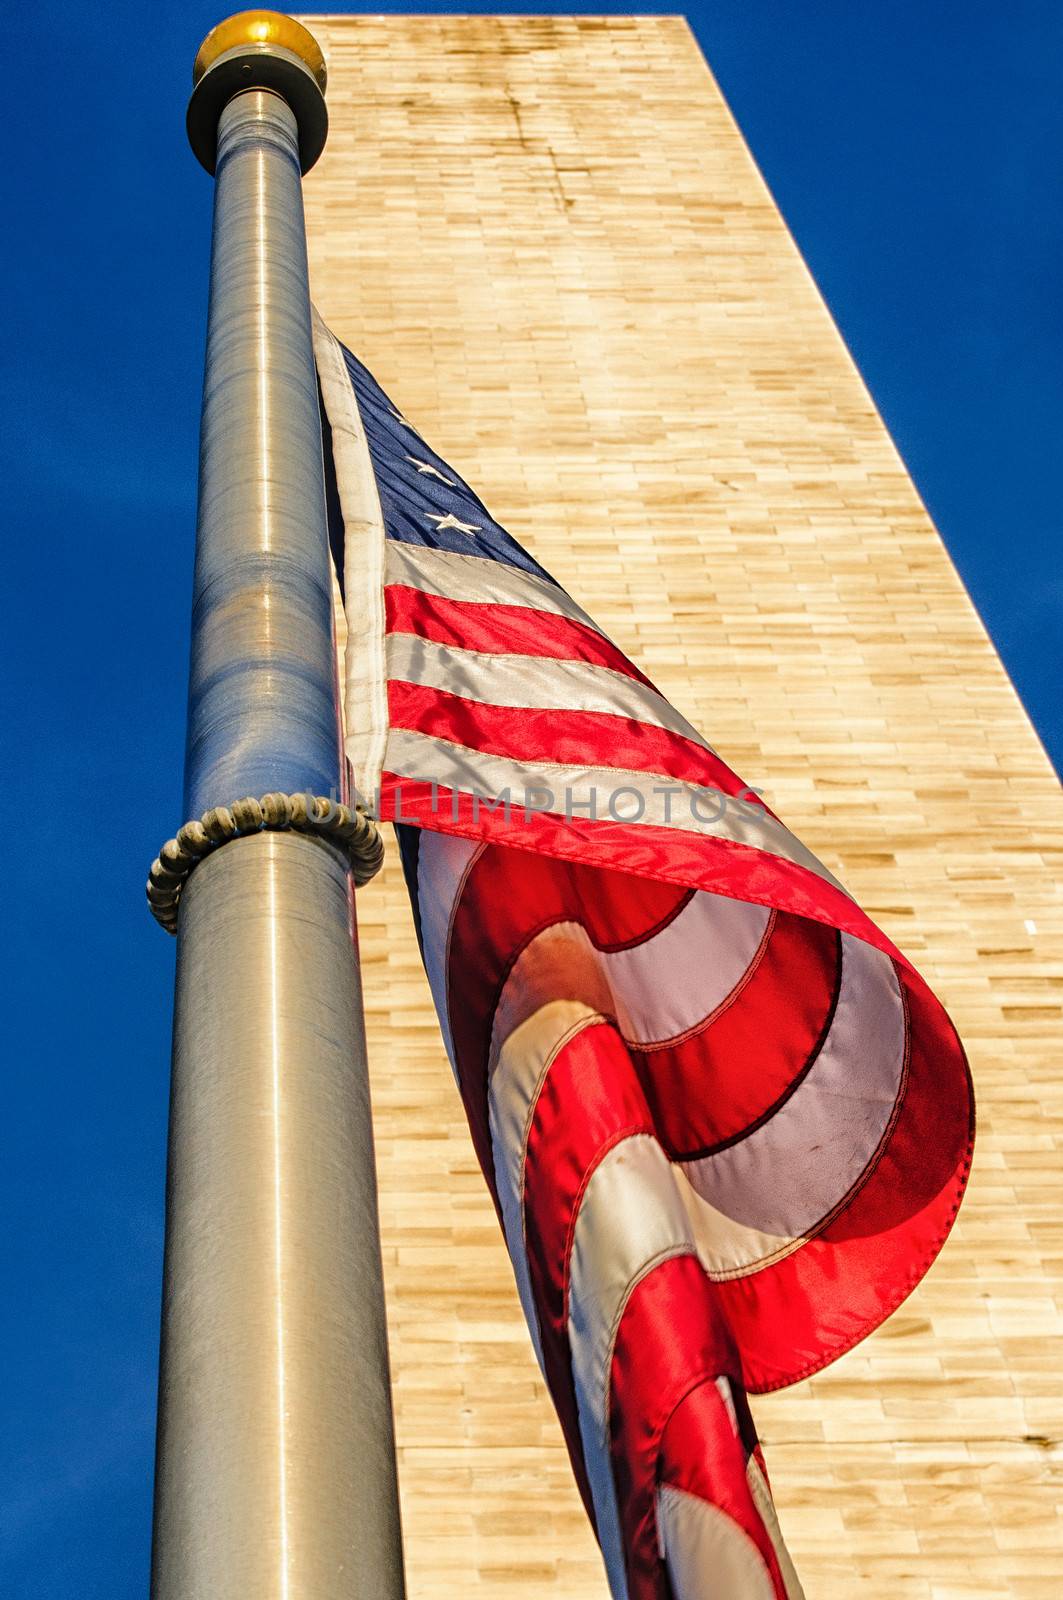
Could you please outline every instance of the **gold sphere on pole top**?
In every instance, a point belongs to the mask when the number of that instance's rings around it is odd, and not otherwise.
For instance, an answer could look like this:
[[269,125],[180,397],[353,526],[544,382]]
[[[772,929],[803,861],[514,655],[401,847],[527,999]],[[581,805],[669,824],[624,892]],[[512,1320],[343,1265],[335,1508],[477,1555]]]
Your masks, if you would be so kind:
[[287,102],[298,124],[300,165],[305,174],[320,156],[327,136],[328,120],[324,97],[327,75],[323,53],[315,37],[300,23],[286,14],[267,10],[253,10],[237,13],[217,25],[201,44],[193,65],[193,90],[188,110],[187,129],[194,153],[209,173],[215,170],[218,119],[229,100],[245,90],[264,89],[280,94]]
[[193,84],[198,84],[203,75],[224,55],[234,49],[259,45],[274,46],[288,51],[299,59],[313,75],[323,93],[328,82],[324,57],[318,42],[310,31],[291,16],[270,10],[249,10],[234,14],[214,27],[201,44],[193,66]]

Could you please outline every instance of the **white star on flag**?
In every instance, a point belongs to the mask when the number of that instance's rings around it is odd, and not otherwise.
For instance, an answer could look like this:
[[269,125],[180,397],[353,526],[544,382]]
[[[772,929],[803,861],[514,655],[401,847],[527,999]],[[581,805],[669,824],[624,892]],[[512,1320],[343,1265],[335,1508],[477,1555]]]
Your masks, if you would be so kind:
[[472,534],[481,530],[479,526],[465,523],[456,518],[452,513],[444,516],[428,513],[425,519],[435,522],[437,531],[443,531],[447,529],[451,529],[468,534]]
[[420,437],[418,431],[407,419],[393,408],[389,414],[404,427],[415,433]]
[[448,478],[433,465],[407,454],[405,459],[413,465],[420,475],[432,475],[447,486],[454,487],[454,481]]

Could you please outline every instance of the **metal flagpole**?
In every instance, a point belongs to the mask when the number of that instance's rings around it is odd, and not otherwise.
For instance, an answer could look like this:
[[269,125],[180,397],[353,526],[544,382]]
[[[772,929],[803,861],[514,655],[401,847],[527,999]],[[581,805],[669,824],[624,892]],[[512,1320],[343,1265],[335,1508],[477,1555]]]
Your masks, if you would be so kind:
[[[350,870],[346,856],[328,840],[288,829],[234,837],[199,861],[180,893],[152,1587],[153,1600],[401,1600],[404,1591],[370,1112]],[[234,16],[209,35],[197,58],[188,129],[193,148],[216,182],[201,459],[186,776],[187,817],[251,796],[338,795],[343,787],[317,386],[313,360],[300,177],[325,143],[324,63],[314,37],[292,19],[264,11]]]

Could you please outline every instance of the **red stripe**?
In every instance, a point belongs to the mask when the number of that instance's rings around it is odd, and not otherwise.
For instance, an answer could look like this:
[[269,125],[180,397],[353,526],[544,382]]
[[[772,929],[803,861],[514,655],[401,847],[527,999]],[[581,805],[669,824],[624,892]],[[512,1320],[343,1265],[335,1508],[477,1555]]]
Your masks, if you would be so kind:
[[874,1171],[838,1217],[818,1236],[781,1261],[752,1275],[715,1284],[719,1302],[740,1350],[745,1386],[750,1392],[765,1392],[800,1380],[838,1358],[891,1315],[924,1275],[948,1236],[967,1181],[973,1141],[973,1097],[964,1053],[946,1015],[917,974],[899,973],[909,1010],[911,1039],[907,1082],[894,1129]]
[[476,1150],[486,1176],[493,1188],[493,1163],[487,1116],[487,1063],[492,1023],[501,988],[518,954],[540,930],[562,921],[582,921],[593,941],[615,948],[640,940],[664,924],[686,900],[686,893],[671,885],[630,879],[627,875],[583,867],[496,846],[484,852],[471,869],[452,924],[448,984],[456,1000],[450,1015],[457,1070]]
[[[530,765],[550,762],[634,772],[674,779],[726,793],[733,775],[714,755],[690,739],[640,720],[636,709],[631,716],[576,710],[561,704],[555,710],[485,704],[427,686],[391,679],[388,685],[390,726],[415,731],[470,748]],[[598,798],[599,809],[606,814],[610,795],[604,791]],[[670,803],[678,816],[683,800],[675,795]],[[566,691],[562,684],[558,697],[560,703]]]
[[767,1117],[799,1084],[816,1055],[833,1014],[840,971],[840,947],[837,933],[805,918],[777,913],[760,960],[712,1018],[683,1042],[657,1050],[632,1052],[660,1139],[672,1159],[693,1159],[742,1134]]
[[[585,1503],[594,1517],[582,1452],[568,1334],[567,1292],[574,1228],[583,1194],[602,1157],[627,1136],[653,1133],[652,1120],[627,1050],[611,1025],[591,1024],[563,1047],[549,1068],[537,1101],[529,1133],[524,1174],[524,1225],[531,1283],[538,1311],[545,1370]],[[739,1371],[726,1330],[716,1319],[710,1286],[696,1260],[689,1259],[669,1263],[673,1273],[650,1274],[655,1283],[622,1318],[614,1361],[615,1405],[626,1417],[614,1426],[615,1474],[630,1489],[624,1517],[633,1584],[631,1599],[668,1594],[662,1586],[653,1521],[657,1450],[669,1413],[694,1379]],[[703,1429],[692,1449],[674,1421],[668,1427],[680,1452],[662,1456],[663,1480],[703,1495],[729,1513],[758,1544],[773,1575],[777,1576],[774,1553],[751,1499],[745,1477],[745,1458],[756,1442],[740,1388],[735,1398],[746,1425],[745,1449],[739,1443],[714,1386],[709,1392],[727,1426],[722,1441]],[[712,1463],[701,1467],[697,1456],[711,1449]],[[673,1291],[663,1308],[661,1295]]]
[[[753,1497],[746,1474],[750,1450],[746,1441],[737,1436],[727,1406],[715,1384],[703,1383],[684,1398],[669,1420],[661,1440],[659,1474],[661,1483],[697,1496],[726,1513],[753,1542],[767,1567],[778,1600],[787,1600],[785,1584],[774,1546]],[[738,1412],[749,1415],[740,1386],[732,1383],[732,1395]]]
[[748,1451],[737,1436],[714,1381],[723,1374],[737,1384],[738,1364],[730,1333],[719,1313],[710,1284],[694,1256],[661,1262],[632,1290],[619,1325],[612,1358],[610,1416],[612,1463],[628,1565],[629,1600],[670,1600],[671,1592],[660,1557],[656,1526],[656,1494],[659,1482],[670,1483],[711,1501],[732,1517],[756,1543],[782,1600],[786,1596],[771,1542],[753,1503],[745,1476]]
[[865,940],[912,970],[907,960],[844,891],[825,881],[809,869],[758,848],[733,841],[649,824],[633,824],[533,812],[527,815],[517,806],[508,815],[487,810],[472,796],[386,771],[381,778],[380,815],[386,820],[409,823],[456,836],[488,840],[588,868],[599,867],[650,880],[722,894],[807,917]]
[[652,1132],[651,1120],[628,1053],[611,1025],[600,1023],[589,1025],[564,1046],[551,1065],[540,1092],[529,1133],[524,1179],[524,1221],[531,1282],[537,1306],[546,1374],[588,1511],[594,1516],[583,1463],[567,1326],[567,1285],[575,1219],[586,1184],[604,1154],[627,1134]]
[[386,629],[389,633],[410,634],[451,646],[493,655],[519,655],[579,661],[606,667],[653,688],[649,681],[610,640],[580,621],[526,607],[458,601],[431,595],[406,585],[385,585]]

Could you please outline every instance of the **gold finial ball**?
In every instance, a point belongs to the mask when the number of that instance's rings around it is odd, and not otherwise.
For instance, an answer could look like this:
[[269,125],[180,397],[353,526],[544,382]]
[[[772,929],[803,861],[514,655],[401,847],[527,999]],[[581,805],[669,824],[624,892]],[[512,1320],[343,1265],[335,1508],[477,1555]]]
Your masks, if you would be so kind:
[[303,25],[288,15],[268,10],[250,10],[237,13],[218,24],[206,37],[200,47],[193,66],[193,84],[197,85],[209,69],[226,53],[239,47],[267,45],[283,48],[298,58],[312,74],[323,93],[326,86],[327,75],[324,58],[317,40]]

